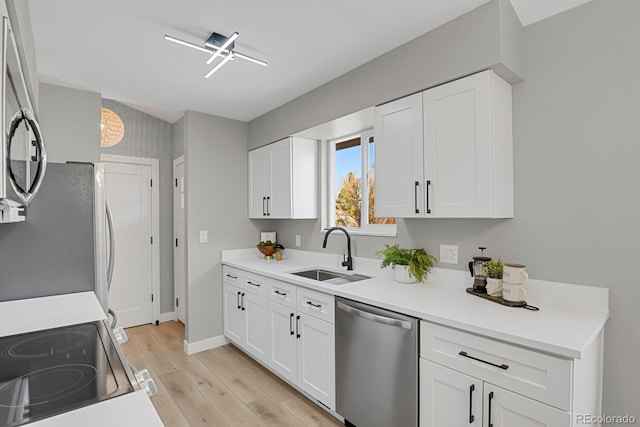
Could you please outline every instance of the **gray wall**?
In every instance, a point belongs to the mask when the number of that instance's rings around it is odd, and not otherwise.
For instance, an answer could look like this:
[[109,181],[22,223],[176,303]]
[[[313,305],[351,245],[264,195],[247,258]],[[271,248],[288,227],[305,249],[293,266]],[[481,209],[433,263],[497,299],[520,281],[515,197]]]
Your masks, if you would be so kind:
[[[188,111],[184,119],[185,139],[187,241],[187,323],[186,340],[191,343],[223,334],[222,299],[222,275],[220,259],[220,251],[224,249],[245,248],[255,244],[259,238],[259,230],[247,217],[247,123]],[[208,230],[209,243],[199,243],[199,230]]]
[[316,89],[249,122],[249,137],[248,148],[253,149],[342,116],[376,105],[485,69],[492,68],[510,82],[521,81],[522,65],[522,30],[509,0],[493,0],[438,28],[370,61]]
[[99,160],[100,137],[100,112],[102,103],[101,94],[82,90],[47,84],[40,84],[39,94],[39,121],[46,145],[48,160],[52,162],[79,161],[86,161],[93,162]]
[[[355,255],[369,257],[385,243],[397,243],[412,247],[423,247],[438,256],[440,243],[458,244],[460,249],[458,269],[466,270],[465,261],[477,253],[477,246],[488,246],[488,255],[525,263],[533,278],[609,287],[611,316],[605,330],[604,412],[609,415],[640,414],[638,406],[640,377],[637,360],[640,349],[640,324],[637,313],[640,296],[636,267],[639,252],[637,244],[640,233],[640,163],[640,128],[637,123],[640,112],[640,4],[635,0],[596,0],[525,28],[524,37],[524,82],[513,86],[515,197],[515,218],[507,220],[399,220],[397,238],[354,237]],[[296,120],[285,121],[275,113],[259,118],[254,129],[277,129],[284,134],[299,130],[298,122],[307,125],[315,120],[318,100],[323,99],[323,90],[317,90],[282,107],[278,111],[298,110]],[[279,241],[292,248],[296,234],[303,235],[303,249],[322,251],[319,221],[274,221]],[[357,98],[348,105],[369,102],[378,95],[363,94],[357,85],[353,89],[345,82],[342,96]],[[389,82],[379,77],[375,82],[381,97],[387,95],[386,85],[397,86],[395,76]],[[450,49],[443,48],[438,54],[421,60],[436,63],[449,60]],[[343,253],[344,239],[331,237],[328,251]],[[327,98],[335,97],[335,87],[326,87]],[[407,68],[407,61],[395,64],[399,68]],[[257,133],[252,143],[258,143]]]
[[118,114],[121,118],[125,126],[125,134],[121,142],[113,147],[105,148],[100,148],[100,153],[159,159],[159,205],[160,211],[159,226],[160,234],[159,238],[160,252],[160,313],[174,311],[173,266],[173,166],[173,128],[172,124],[120,103],[112,100],[102,99],[102,105]]
[[172,154],[172,158],[176,159],[184,154],[185,136],[185,117],[183,116],[182,118],[173,124],[173,131]]
[[[161,312],[173,312],[173,262],[172,243],[173,239],[172,208],[172,150],[173,130],[171,124],[119,103],[109,100],[102,100],[101,94],[49,84],[40,84],[40,123],[44,137],[49,161],[54,162],[78,161],[95,162],[100,160],[100,153],[156,158],[160,160],[160,307]],[[103,101],[105,106],[117,112],[121,117],[125,125],[125,136],[119,144],[111,148],[104,149],[100,148],[100,118]]]

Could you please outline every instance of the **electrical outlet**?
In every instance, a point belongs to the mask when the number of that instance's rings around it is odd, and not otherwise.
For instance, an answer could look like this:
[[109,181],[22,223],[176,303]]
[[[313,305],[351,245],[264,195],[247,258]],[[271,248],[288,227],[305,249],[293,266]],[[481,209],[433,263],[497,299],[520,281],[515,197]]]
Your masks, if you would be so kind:
[[207,243],[208,241],[208,231],[206,230],[200,230],[199,237],[200,243]]
[[452,245],[440,244],[440,258],[438,262],[448,264],[458,264],[458,245]]
[[301,245],[301,235],[296,235],[295,238],[295,243],[296,247],[300,247]]

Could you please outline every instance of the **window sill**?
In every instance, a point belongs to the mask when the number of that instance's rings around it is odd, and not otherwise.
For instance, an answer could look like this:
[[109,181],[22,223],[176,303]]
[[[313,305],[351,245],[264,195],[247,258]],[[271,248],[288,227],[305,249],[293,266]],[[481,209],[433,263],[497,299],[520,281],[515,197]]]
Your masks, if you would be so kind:
[[[397,229],[395,232],[387,231],[377,231],[353,229],[345,228],[351,236],[360,236],[383,237],[397,237]],[[325,234],[327,229],[328,228],[321,228],[320,231],[321,234]]]

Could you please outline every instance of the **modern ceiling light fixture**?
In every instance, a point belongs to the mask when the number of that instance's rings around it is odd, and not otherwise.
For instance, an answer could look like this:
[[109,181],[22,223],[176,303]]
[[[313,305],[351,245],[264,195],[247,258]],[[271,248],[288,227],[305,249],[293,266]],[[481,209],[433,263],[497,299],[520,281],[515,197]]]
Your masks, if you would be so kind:
[[236,58],[240,58],[263,66],[267,66],[267,62],[263,61],[235,51],[235,40],[239,37],[239,32],[234,32],[231,36],[227,37],[215,32],[214,31],[204,43],[204,46],[182,40],[172,36],[164,35],[165,40],[203,52],[207,53],[210,55],[205,64],[211,64],[218,58],[222,58],[220,62],[203,77],[208,78],[212,75],[228,62]]

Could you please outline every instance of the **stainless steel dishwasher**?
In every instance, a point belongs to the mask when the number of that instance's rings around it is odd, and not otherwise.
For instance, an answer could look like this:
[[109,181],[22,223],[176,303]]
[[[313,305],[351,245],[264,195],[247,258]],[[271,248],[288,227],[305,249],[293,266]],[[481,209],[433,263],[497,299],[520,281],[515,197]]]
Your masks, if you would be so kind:
[[345,426],[370,427],[414,427],[418,425],[418,319],[369,305],[342,298],[336,296],[336,330],[335,334],[336,352],[336,411],[345,418]]

